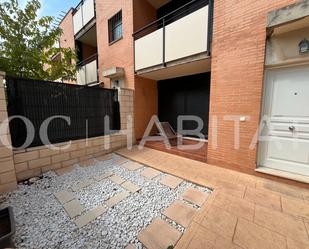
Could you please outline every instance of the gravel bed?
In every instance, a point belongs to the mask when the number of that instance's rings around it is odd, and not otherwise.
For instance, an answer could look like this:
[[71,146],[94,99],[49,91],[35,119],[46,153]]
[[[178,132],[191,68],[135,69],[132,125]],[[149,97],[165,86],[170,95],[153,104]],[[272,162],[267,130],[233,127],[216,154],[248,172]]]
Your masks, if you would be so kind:
[[[62,176],[58,176],[53,172],[49,172],[43,175],[43,178],[30,185],[19,184],[18,190],[5,195],[0,196],[3,201],[0,205],[2,207],[9,205],[13,207],[16,221],[16,233],[14,237],[15,248],[75,248],[124,248],[130,243],[135,244],[137,248],[143,248],[136,235],[156,217],[162,217],[180,231],[184,232],[184,228],[163,216],[161,212],[180,196],[188,187],[195,187],[206,192],[212,191],[185,181],[174,190],[159,183],[164,174],[162,173],[151,181],[139,175],[144,168],[132,171],[114,163],[119,155],[113,155],[113,159],[102,162],[98,161],[91,167],[82,167],[76,166],[73,171]],[[69,189],[77,183],[107,172],[111,172],[141,187],[140,191],[132,194],[112,208],[108,208],[104,214],[94,221],[79,230],[69,217],[62,206],[53,195],[57,192]],[[109,180],[104,179],[74,193],[75,198],[80,200],[81,204],[86,210],[90,210],[102,204],[111,197],[125,189]]]

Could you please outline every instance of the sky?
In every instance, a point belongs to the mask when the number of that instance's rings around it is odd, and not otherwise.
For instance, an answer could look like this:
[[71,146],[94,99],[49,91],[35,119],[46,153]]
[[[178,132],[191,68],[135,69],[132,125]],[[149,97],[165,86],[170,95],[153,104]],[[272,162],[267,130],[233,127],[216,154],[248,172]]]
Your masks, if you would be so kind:
[[[80,0],[40,0],[42,6],[39,15],[42,16],[47,16],[45,15],[58,17],[61,13],[61,11],[65,11],[66,12],[72,7],[76,7]],[[21,7],[24,7],[26,3],[29,0],[18,0],[19,3]],[[0,0],[0,4],[1,3],[8,1],[9,0]]]

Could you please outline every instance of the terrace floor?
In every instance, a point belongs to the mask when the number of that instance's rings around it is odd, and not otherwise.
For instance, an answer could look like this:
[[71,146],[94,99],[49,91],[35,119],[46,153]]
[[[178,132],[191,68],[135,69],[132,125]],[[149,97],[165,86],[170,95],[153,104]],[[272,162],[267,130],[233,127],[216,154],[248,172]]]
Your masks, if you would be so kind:
[[[163,141],[147,141],[145,145],[146,147],[154,149],[172,154],[191,159],[196,160],[203,162],[207,162],[207,154],[208,142],[202,142],[201,141],[202,145],[200,148],[195,149],[191,149],[185,148],[181,149],[176,146],[168,148],[166,146]],[[199,143],[199,141],[197,141],[189,139],[183,139],[183,143],[182,144],[186,146],[191,145],[195,145]]]
[[293,249],[309,249],[309,190],[279,183],[269,180],[221,168],[148,148],[140,150],[135,147],[131,150],[121,149],[118,154],[161,171],[213,189],[213,192],[194,218],[176,245],[180,249],[215,248],[226,249],[231,248],[254,249],[267,248],[272,249],[276,248]]

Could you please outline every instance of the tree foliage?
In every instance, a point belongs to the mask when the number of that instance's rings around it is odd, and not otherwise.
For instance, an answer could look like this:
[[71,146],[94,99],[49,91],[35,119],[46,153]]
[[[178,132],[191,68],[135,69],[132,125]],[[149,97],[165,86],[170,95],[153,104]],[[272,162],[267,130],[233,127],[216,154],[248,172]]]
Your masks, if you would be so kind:
[[21,9],[17,0],[9,0],[0,4],[0,70],[5,71],[8,75],[27,78],[46,80],[55,80],[59,79],[68,80],[74,80],[76,76],[76,69],[74,62],[76,59],[75,50],[68,48],[59,48],[59,46],[55,46],[59,41],[62,31],[59,27],[52,27],[54,18],[50,16],[39,17],[38,15],[41,5],[39,0],[29,0],[24,9]]

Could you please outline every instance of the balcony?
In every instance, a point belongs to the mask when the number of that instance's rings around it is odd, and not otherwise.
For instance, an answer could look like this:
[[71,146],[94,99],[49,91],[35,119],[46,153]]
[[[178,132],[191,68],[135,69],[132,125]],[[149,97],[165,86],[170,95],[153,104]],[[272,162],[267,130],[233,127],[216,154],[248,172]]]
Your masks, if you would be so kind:
[[[134,33],[135,71],[137,74],[146,76],[146,78],[160,79],[172,76],[167,71],[169,67],[180,66],[180,71],[192,70],[187,68],[189,67],[201,70],[206,67],[210,69],[210,44],[212,19],[208,0],[195,0],[190,2]],[[184,69],[184,64],[191,62],[196,65],[187,65]],[[154,75],[153,71],[160,71],[160,75]],[[166,72],[162,72],[164,68]]]
[[89,25],[89,28],[92,27],[95,22],[95,4],[94,0],[82,0],[76,8],[73,14],[73,28],[74,34],[75,36],[79,34],[82,30],[89,29],[87,28]]
[[98,79],[98,56],[96,53],[85,60],[77,64],[77,84],[82,85],[93,85],[99,82]]

